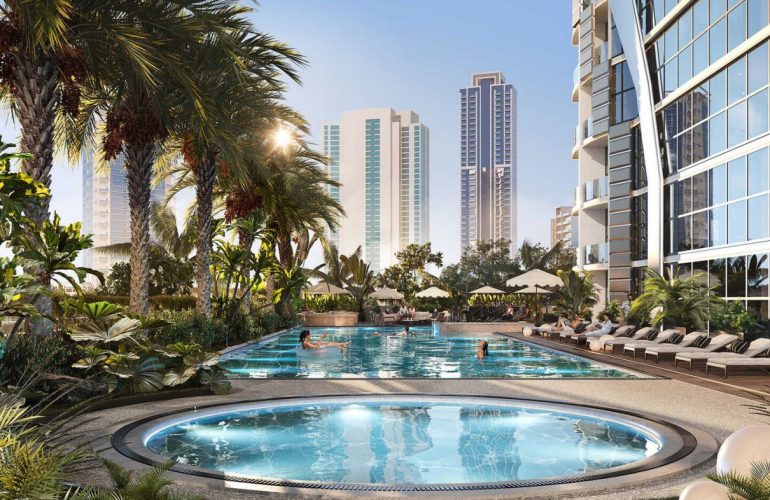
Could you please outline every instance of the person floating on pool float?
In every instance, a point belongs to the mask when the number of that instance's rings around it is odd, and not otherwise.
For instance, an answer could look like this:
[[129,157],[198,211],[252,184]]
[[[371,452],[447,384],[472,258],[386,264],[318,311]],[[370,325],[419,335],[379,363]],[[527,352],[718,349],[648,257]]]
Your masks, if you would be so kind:
[[323,340],[328,334],[322,334],[318,341],[314,342],[312,340],[310,330],[303,330],[300,334],[299,338],[302,349],[317,349],[327,347],[335,347],[340,348],[341,352],[345,352],[349,343],[337,342],[323,342]]
[[488,355],[488,342],[483,340],[480,340],[477,345],[476,357],[479,359],[483,359],[487,357]]
[[393,334],[396,336],[404,337],[410,334],[410,328],[409,326],[405,326],[403,331]]

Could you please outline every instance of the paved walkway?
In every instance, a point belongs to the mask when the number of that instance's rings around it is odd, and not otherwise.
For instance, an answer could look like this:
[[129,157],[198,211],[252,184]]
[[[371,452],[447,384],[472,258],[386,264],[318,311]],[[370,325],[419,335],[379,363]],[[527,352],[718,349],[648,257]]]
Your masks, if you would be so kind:
[[[110,448],[109,438],[117,429],[138,419],[169,411],[203,405],[294,395],[308,395],[410,392],[522,397],[600,405],[605,407],[643,413],[653,417],[702,429],[721,441],[737,428],[763,420],[745,407],[749,400],[739,396],[724,393],[678,380],[590,380],[518,380],[514,381],[470,380],[263,380],[246,381],[234,381],[234,391],[226,396],[213,396],[177,399],[105,410],[84,416],[82,425],[77,429],[103,456],[134,467],[138,466]],[[676,497],[687,483],[702,476],[713,464],[713,459],[698,470],[687,474],[611,492],[599,492],[595,495],[579,497],[599,500],[641,498],[647,499]],[[176,474],[172,474],[178,485],[209,498],[237,499],[253,497],[254,493],[205,489],[197,478]],[[106,484],[106,474],[96,466],[80,479],[91,484]]]

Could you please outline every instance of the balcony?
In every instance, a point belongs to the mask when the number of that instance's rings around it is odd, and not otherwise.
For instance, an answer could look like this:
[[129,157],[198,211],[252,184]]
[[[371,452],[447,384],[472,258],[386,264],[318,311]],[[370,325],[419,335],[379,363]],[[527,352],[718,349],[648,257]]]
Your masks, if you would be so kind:
[[580,75],[580,67],[578,64],[573,71],[573,84],[571,98],[572,102],[579,102],[579,90],[581,82]]
[[584,184],[583,202],[587,204],[595,200],[606,200],[609,193],[608,176],[602,176],[602,177],[589,181]]
[[594,67],[607,61],[609,57],[609,45],[606,41],[594,47],[593,63]]
[[584,253],[583,265],[594,265],[609,264],[609,246],[607,242],[593,244],[584,246]]

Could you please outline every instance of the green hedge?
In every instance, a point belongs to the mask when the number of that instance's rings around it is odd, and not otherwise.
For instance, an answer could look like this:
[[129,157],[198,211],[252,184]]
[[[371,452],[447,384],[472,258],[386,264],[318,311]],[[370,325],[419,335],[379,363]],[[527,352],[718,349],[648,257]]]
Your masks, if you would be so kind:
[[[196,297],[189,295],[158,295],[149,297],[150,307],[155,310],[161,310],[165,309],[169,310],[180,311],[194,309],[196,302]],[[92,294],[86,293],[84,297],[87,303],[105,301],[124,306],[129,306],[129,296]]]
[[337,295],[325,294],[323,295],[308,295],[302,299],[302,305],[303,309],[321,313],[321,312],[348,311],[357,312],[358,306],[354,298],[348,295]]

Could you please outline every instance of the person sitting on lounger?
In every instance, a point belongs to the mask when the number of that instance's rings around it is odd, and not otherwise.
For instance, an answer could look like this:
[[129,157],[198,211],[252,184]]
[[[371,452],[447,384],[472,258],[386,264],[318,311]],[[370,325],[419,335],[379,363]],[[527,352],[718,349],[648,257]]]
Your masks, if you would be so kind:
[[483,359],[487,357],[488,355],[488,342],[483,340],[480,340],[477,345],[476,356],[477,359]]
[[302,349],[317,349],[327,347],[334,347],[339,348],[341,352],[345,352],[349,343],[339,342],[324,342],[323,339],[326,338],[327,334],[321,335],[317,341],[313,342],[311,336],[310,330],[303,330],[300,334],[299,338]]
[[609,335],[613,327],[613,323],[612,322],[607,314],[602,314],[602,322],[598,324],[588,328],[585,332],[586,336],[596,336]]

